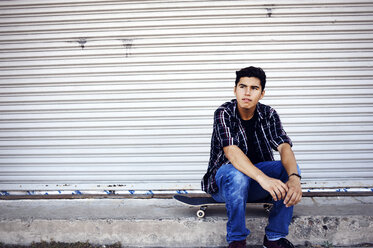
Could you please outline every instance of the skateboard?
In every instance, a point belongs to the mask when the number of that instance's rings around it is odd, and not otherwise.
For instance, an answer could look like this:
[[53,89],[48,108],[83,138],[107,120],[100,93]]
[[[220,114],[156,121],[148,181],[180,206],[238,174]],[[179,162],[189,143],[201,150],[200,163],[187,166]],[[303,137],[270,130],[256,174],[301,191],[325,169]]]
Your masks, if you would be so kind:
[[[204,218],[205,214],[206,209],[207,211],[208,206],[217,206],[222,205],[223,207],[226,203],[217,202],[211,197],[206,196],[204,197],[190,197],[178,194],[173,196],[174,199],[184,204],[191,206],[199,207],[199,210],[197,210],[196,214],[198,218]],[[270,212],[272,208],[273,204],[268,200],[264,200],[260,202],[247,203],[250,204],[257,204],[262,205],[266,212]]]

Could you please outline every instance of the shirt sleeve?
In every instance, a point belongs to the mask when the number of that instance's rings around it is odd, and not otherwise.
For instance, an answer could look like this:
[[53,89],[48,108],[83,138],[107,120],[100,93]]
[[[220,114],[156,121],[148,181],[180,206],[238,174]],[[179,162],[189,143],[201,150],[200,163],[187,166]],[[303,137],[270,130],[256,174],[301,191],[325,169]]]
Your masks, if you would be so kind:
[[232,120],[232,117],[230,113],[229,113],[224,109],[219,109],[215,111],[214,118],[214,130],[221,147],[224,147],[232,145],[237,145],[237,147],[239,143],[233,132],[232,123],[231,118]]
[[270,143],[272,148],[277,151],[277,147],[283,143],[287,143],[291,146],[292,146],[292,142],[290,138],[287,135],[284,129],[283,128],[280,118],[276,111],[273,108],[270,117],[269,122],[271,138]]

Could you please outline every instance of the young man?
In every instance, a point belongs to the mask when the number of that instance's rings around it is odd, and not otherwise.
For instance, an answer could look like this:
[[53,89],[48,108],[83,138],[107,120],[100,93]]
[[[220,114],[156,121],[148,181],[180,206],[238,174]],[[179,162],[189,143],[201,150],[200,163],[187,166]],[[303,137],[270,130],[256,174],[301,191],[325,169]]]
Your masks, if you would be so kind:
[[[265,93],[266,76],[262,68],[248,67],[236,72],[236,78],[234,92],[236,99],[223,104],[215,112],[209,165],[206,173],[202,181],[202,189],[211,195],[217,201],[226,203],[228,219],[227,226],[227,240],[230,248],[237,248],[246,247],[246,238],[250,233],[245,224],[245,217],[246,203],[263,200],[273,198],[273,207],[269,217],[269,223],[265,230],[263,246],[267,248],[288,247],[295,247],[286,239],[293,212],[293,206],[300,201],[302,196],[300,171],[291,148],[292,143],[283,128],[278,115],[274,109],[258,102],[263,98]],[[281,157],[281,161],[274,161],[272,149],[278,151]]]

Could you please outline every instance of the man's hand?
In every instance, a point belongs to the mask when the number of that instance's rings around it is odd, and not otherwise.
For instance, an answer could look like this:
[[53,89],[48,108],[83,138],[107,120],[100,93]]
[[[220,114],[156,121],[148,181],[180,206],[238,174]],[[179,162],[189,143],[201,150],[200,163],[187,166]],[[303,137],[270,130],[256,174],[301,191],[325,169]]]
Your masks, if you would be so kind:
[[285,198],[284,203],[286,206],[287,207],[293,206],[300,202],[300,201],[302,197],[302,191],[301,187],[300,178],[299,178],[295,176],[291,176],[286,184],[289,190],[288,189],[287,194]]
[[289,190],[288,186],[281,181],[277,179],[272,178],[267,176],[263,176],[258,178],[258,182],[261,186],[264,189],[269,192],[274,200],[276,201],[284,199],[287,194],[287,193]]

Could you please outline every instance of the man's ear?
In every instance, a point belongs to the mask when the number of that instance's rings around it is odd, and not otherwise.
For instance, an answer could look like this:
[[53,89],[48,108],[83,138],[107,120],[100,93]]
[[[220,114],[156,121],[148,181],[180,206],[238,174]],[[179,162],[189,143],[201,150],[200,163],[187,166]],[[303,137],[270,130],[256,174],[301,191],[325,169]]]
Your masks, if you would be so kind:
[[263,90],[261,94],[260,101],[264,96],[265,94],[265,90]]
[[236,85],[234,88],[234,95],[236,95],[236,91],[237,87]]

